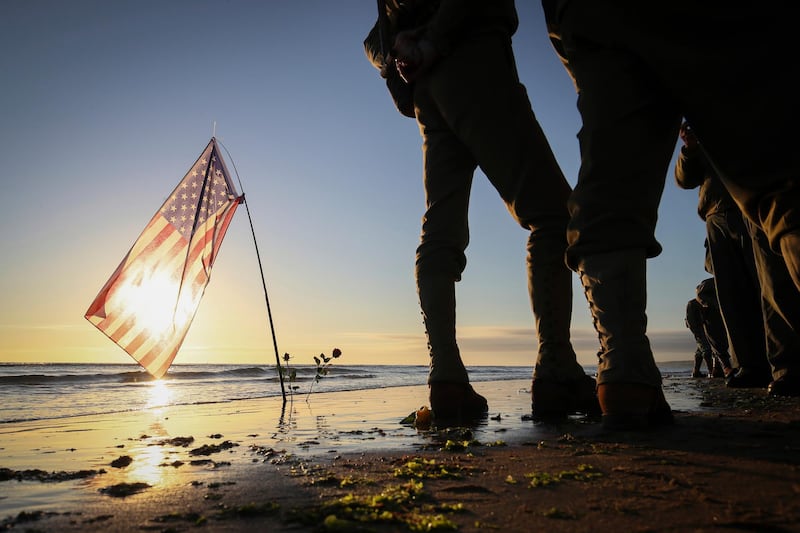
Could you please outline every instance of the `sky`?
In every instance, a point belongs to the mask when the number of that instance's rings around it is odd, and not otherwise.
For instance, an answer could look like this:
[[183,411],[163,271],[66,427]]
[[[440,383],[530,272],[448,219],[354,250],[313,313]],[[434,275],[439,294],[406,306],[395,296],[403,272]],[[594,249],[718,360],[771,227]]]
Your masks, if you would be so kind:
[[[428,364],[428,358],[414,280],[414,259],[423,211],[421,140],[416,122],[397,113],[381,79],[364,55],[362,43],[376,17],[376,2],[307,0],[118,0],[4,0],[0,29],[0,118],[0,154],[4,162],[0,203],[0,362],[87,362],[134,363],[131,358],[83,318],[87,308],[150,219],[214,135],[218,140],[235,182],[241,181],[252,219],[240,208],[228,230],[204,297],[176,363],[274,364],[273,331],[279,354],[289,353],[296,364],[313,363],[312,356],[342,349],[341,364]],[[458,341],[466,365],[533,365],[537,345],[526,288],[525,257],[526,232],[515,224],[485,177],[478,170],[471,199],[468,265],[457,290]],[[648,330],[657,361],[692,359],[695,343],[684,322],[686,304],[702,278],[705,228],[696,211],[697,192],[678,189],[670,168],[656,232],[665,252],[648,262]],[[539,1],[517,2],[521,26],[512,39],[519,70],[537,117],[570,184],[575,185],[580,159],[576,135],[580,127],[574,87],[549,45]],[[573,339],[581,364],[595,365],[598,342],[577,276],[574,280]],[[271,324],[261,279],[262,271],[267,285]]]

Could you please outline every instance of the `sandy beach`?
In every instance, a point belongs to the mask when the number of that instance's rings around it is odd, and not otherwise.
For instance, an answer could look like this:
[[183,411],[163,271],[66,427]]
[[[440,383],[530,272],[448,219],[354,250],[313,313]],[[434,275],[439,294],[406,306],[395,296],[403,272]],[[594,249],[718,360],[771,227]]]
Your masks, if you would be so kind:
[[328,393],[297,396],[283,407],[279,398],[151,409],[130,413],[8,424],[0,428],[0,523],[3,529],[27,531],[187,531],[199,528],[211,531],[485,531],[800,531],[800,399],[770,399],[764,390],[728,390],[720,380],[665,377],[665,392],[676,413],[675,427],[643,432],[605,433],[596,421],[574,419],[557,426],[536,424],[529,419],[530,399],[527,381],[479,382],[474,387],[490,400],[490,416],[475,427],[425,431],[399,422],[427,401],[425,386]]

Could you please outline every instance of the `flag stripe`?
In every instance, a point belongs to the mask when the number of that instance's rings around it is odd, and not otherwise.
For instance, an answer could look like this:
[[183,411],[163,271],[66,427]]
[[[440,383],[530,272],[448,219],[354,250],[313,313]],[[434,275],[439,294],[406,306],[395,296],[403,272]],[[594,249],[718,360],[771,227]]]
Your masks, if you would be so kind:
[[134,355],[145,368],[157,370],[167,361],[167,367],[172,361],[184,339],[189,328],[185,328],[182,332],[166,342],[158,346],[156,346],[146,351],[142,350]]
[[[162,243],[167,239],[166,234],[170,233],[170,228],[166,225],[166,221],[160,216],[156,216],[148,225],[137,242],[138,245],[143,239],[148,240],[148,247],[134,245],[118,268],[109,280],[87,313],[96,317],[99,310],[110,296],[109,293],[113,290],[114,286],[124,282],[131,273],[125,269],[149,248],[154,254],[157,243]],[[104,312],[99,318],[107,318]],[[150,238],[151,234],[155,237]]]
[[210,278],[210,272],[229,225],[240,201],[213,138],[193,166],[148,223],[123,260],[95,298],[85,315],[89,321],[127,352],[154,377],[161,377],[169,369],[185,338]]
[[[192,301],[199,301],[209,280],[201,261],[195,260],[203,255],[201,254],[207,246],[203,246],[202,239],[196,243],[195,252],[189,260],[189,270],[183,273],[183,279],[189,281],[182,289],[182,295],[189,293],[188,298]],[[158,357],[159,352],[153,350],[149,350],[141,356],[140,362],[143,366],[148,367],[154,364]],[[182,341],[188,331],[188,325],[180,339]]]
[[[156,239],[161,245],[139,255],[128,262],[128,273],[132,274],[137,273],[144,276],[146,263],[149,259],[152,264],[149,269],[153,271],[157,271],[168,272],[170,269],[169,265],[164,264],[164,259],[172,258],[173,259],[177,258],[177,253],[182,249],[180,235],[171,230],[171,226],[167,226],[163,230],[156,233]],[[117,322],[125,321],[130,315],[120,309],[116,317],[117,321],[109,322],[106,327],[114,331],[118,330]],[[123,341],[124,332],[118,335],[118,343]],[[124,286],[128,279],[120,279],[119,285]],[[159,253],[163,253],[163,258],[158,258]],[[149,257],[156,257],[156,260],[150,260]]]
[[[159,269],[166,272],[173,272],[172,277],[184,279],[184,283],[192,278],[192,272],[196,271],[196,280],[185,287],[182,296],[199,303],[199,298],[202,294],[190,294],[187,298],[184,292],[204,289],[207,279],[202,262],[197,260],[203,253],[205,247],[202,237],[196,241],[192,254],[186,260],[183,256],[187,247],[182,244],[180,239],[173,243],[173,247],[164,253],[162,260],[157,263]],[[131,329],[126,335],[122,335],[117,339],[120,345],[146,368],[150,368],[155,362],[162,351],[167,350],[171,353],[177,349],[173,350],[159,338],[148,334],[147,332]],[[157,240],[162,240],[161,248],[167,246],[170,242],[175,240],[175,233],[168,238],[164,238],[164,232],[159,232]],[[186,331],[175,331],[179,344],[185,336]],[[188,264],[189,271],[183,273],[184,265]],[[167,258],[173,259],[169,264],[164,263]],[[198,283],[201,287],[195,287]],[[213,227],[208,230],[213,231]]]
[[[170,258],[171,260],[168,264],[163,260],[158,263],[158,270],[167,273],[168,278],[180,279],[183,272],[185,262],[183,255],[186,246],[181,246],[179,240],[171,248],[164,253],[164,258]],[[146,343],[148,348],[157,343],[161,340],[153,335],[141,341]],[[130,341],[124,337],[120,339],[120,345],[125,344],[134,343],[134,338]],[[133,331],[137,339],[140,335],[140,331]],[[126,349],[131,353],[130,348]]]

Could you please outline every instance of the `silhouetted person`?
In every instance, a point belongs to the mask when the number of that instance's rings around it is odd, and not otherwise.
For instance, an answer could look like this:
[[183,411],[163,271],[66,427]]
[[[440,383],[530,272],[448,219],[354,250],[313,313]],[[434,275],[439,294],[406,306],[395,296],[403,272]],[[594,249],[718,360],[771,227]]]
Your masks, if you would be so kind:
[[798,120],[800,103],[793,91],[796,55],[794,4],[787,2],[642,2],[638,0],[542,0],[551,36],[575,82],[582,123],[579,135],[582,164],[569,206],[567,262],[580,275],[601,342],[598,376],[598,396],[607,428],[632,428],[669,423],[672,418],[661,389],[661,377],[646,334],[646,260],[661,253],[655,234],[659,204],[683,116],[691,123],[711,162],[745,215],[765,231],[771,248],[782,255],[796,285],[800,287],[800,160]]
[[711,347],[707,339],[704,326],[703,309],[701,304],[696,298],[692,298],[687,302],[685,318],[685,324],[692,334],[696,342],[696,347],[694,355],[693,367],[691,375],[694,378],[704,377],[707,375],[702,372],[702,366],[705,362],[709,377],[713,371],[713,356]]
[[696,288],[696,300],[702,305],[703,325],[705,336],[713,353],[713,368],[711,373],[712,377],[719,377],[726,378],[733,373],[731,358],[728,352],[728,338],[719,308],[718,300],[716,294],[716,288],[713,277],[702,280]]
[[729,341],[729,350],[736,372],[728,377],[726,382],[729,387],[766,387],[771,380],[771,373],[767,359],[766,343],[759,282],[757,274],[752,241],[741,212],[723,184],[710,167],[695,136],[687,122],[681,124],[680,137],[683,143],[675,167],[675,179],[678,186],[684,189],[698,189],[698,214],[706,225],[708,250],[719,307],[726,329]]
[[487,402],[472,389],[456,340],[456,309],[455,286],[466,265],[465,251],[469,242],[468,211],[473,174],[479,166],[503,200],[513,219],[527,232],[528,289],[538,337],[538,354],[533,374],[532,401],[534,417],[564,416],[573,412],[598,412],[594,381],[577,362],[570,338],[572,303],[572,274],[564,262],[568,214],[566,203],[571,190],[534,115],[524,87],[519,81],[510,39],[519,25],[513,0],[468,3],[461,0],[425,1],[407,2],[386,1],[389,32],[394,44],[390,57],[378,44],[381,28],[377,24],[364,44],[370,61],[388,78],[395,65],[402,78],[413,86],[413,108],[423,141],[423,179],[426,207],[416,259],[416,280],[430,353],[430,403],[436,419],[464,417],[486,412]]

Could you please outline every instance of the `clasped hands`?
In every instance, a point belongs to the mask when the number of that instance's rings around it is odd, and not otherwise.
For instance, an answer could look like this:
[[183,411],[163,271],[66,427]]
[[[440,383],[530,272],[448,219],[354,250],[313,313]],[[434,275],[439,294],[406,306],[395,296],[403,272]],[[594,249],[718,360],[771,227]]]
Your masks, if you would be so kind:
[[413,82],[429,69],[439,57],[439,53],[431,42],[423,37],[421,29],[402,31],[396,36],[393,48],[380,74],[385,78],[388,76],[388,69],[393,63],[402,79],[407,83]]

